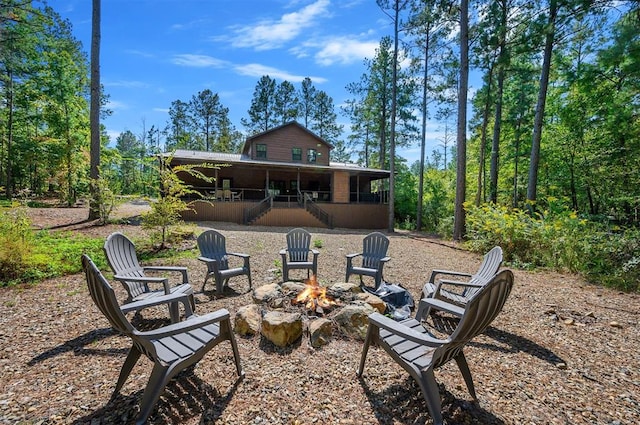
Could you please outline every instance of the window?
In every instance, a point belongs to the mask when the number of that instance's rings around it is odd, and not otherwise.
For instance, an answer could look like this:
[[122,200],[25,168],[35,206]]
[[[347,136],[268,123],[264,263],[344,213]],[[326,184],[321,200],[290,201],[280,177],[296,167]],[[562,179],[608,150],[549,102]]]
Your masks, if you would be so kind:
[[265,159],[267,158],[267,145],[265,144],[257,144],[256,147],[256,158],[260,158]]
[[302,149],[300,148],[292,148],[292,161],[301,161],[302,159]]
[[307,156],[307,162],[311,163],[315,163],[317,159],[317,150],[315,149],[308,149]]

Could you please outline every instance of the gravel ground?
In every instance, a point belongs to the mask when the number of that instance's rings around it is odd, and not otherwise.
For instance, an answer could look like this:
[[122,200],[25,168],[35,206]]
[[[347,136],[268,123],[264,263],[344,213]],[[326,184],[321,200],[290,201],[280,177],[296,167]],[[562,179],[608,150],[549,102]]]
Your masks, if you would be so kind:
[[[480,401],[473,402],[455,365],[450,363],[436,373],[443,399],[443,415],[450,424],[640,424],[639,295],[622,293],[588,284],[575,275],[515,270],[515,287],[502,313],[484,335],[475,340],[465,349]],[[228,343],[219,344],[193,371],[170,383],[149,420],[150,424],[432,424],[417,384],[378,347],[371,348],[362,380],[355,375],[363,343],[337,335],[328,345],[316,350],[303,340],[284,350],[258,337],[237,337],[246,378],[237,381]],[[111,393],[131,341],[114,333],[91,301],[81,274],[32,285],[0,289],[0,424],[99,424],[132,422],[152,365],[146,358],[138,362],[119,396],[110,401]],[[385,267],[385,279],[406,286],[416,298],[433,268],[473,271],[482,259],[452,243],[406,232],[389,233],[391,261]],[[245,227],[226,223],[198,223],[202,228],[213,227],[226,234],[228,250],[250,253],[254,287],[279,280],[275,265],[288,228]],[[319,281],[326,284],[344,280],[345,254],[359,251],[366,231],[309,229],[322,244],[319,260]],[[87,215],[86,208],[30,210],[36,226],[53,226],[104,236],[119,230],[135,239],[144,231],[139,226],[113,225],[100,227],[81,222]],[[209,284],[204,293],[197,293],[197,312],[205,313],[223,307],[233,313],[252,300],[245,277],[233,279],[223,297],[217,298]],[[206,267],[196,260],[195,240],[191,257],[175,265],[188,265],[195,288],[199,291]],[[142,315],[154,324],[165,320],[166,311],[149,309]],[[123,216],[139,213],[137,205],[118,213]],[[113,285],[121,297],[123,289]]]

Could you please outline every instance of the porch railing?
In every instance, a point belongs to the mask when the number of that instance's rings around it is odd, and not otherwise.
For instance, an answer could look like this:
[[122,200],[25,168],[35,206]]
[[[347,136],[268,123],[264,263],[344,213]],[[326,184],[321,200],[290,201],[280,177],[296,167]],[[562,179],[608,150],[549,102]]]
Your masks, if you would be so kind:
[[246,225],[251,223],[264,214],[270,210],[273,206],[273,198],[270,194],[267,197],[255,205],[251,207],[244,209],[243,214],[243,223]]
[[331,215],[318,206],[313,200],[313,198],[307,194],[304,197],[304,208],[310,213],[323,223],[330,228],[333,228]]

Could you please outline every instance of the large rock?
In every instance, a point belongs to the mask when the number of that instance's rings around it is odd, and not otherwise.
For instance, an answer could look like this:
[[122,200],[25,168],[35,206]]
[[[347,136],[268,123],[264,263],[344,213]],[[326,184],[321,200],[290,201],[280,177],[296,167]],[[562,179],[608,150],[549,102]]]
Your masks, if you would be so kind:
[[278,298],[282,296],[282,291],[280,285],[277,283],[273,283],[271,284],[263,285],[258,287],[254,289],[252,293],[252,297],[255,303],[260,304],[267,303],[274,299]]
[[301,314],[297,313],[287,313],[275,311],[268,313],[263,317],[261,327],[261,332],[264,337],[276,345],[281,347],[285,347],[291,344],[301,337],[303,328]]
[[368,304],[374,308],[380,313],[383,314],[386,309],[386,303],[382,299],[375,295],[367,292],[363,292],[355,295],[355,299],[364,303]]
[[310,342],[312,346],[316,348],[320,347],[329,343],[331,339],[333,331],[333,325],[331,321],[327,319],[322,318],[315,320],[310,322],[309,326]]
[[373,307],[366,303],[360,304],[350,304],[341,309],[336,315],[334,319],[345,333],[354,338],[362,340],[365,339],[368,326],[368,316],[376,311]]
[[287,281],[287,282],[282,283],[282,289],[284,293],[290,294],[294,294],[296,295],[303,291],[306,287],[305,283],[291,281]]
[[236,314],[234,324],[235,332],[241,335],[254,335],[260,332],[261,326],[262,312],[260,306],[256,304],[252,304],[239,308]]
[[359,284],[355,283],[345,282],[339,282],[334,284],[329,288],[333,291],[341,293],[360,293],[363,291],[362,290]]

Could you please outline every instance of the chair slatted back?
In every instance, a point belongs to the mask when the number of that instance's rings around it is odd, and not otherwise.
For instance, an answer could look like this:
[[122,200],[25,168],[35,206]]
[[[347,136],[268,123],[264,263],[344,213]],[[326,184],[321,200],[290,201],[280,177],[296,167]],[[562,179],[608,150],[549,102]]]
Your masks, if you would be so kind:
[[218,263],[218,268],[221,270],[227,270],[229,267],[228,262],[229,264],[226,248],[226,239],[224,235],[214,230],[207,230],[199,235],[197,239],[197,244],[201,254],[204,257],[216,260]]
[[93,262],[87,255],[82,255],[82,266],[85,273],[88,287],[91,297],[96,305],[108,320],[112,327],[123,334],[131,336],[134,328],[126,318],[120,308],[115,293],[113,289]]
[[[144,271],[137,258],[135,246],[131,240],[121,233],[117,232],[110,234],[103,247],[109,265],[115,275],[137,277],[144,277]],[[148,284],[141,282],[128,281],[123,282],[128,288],[131,298],[135,298],[139,295],[149,291]]]
[[295,228],[288,232],[286,236],[288,254],[291,262],[304,262],[308,261],[310,245],[311,243],[311,235],[307,230],[300,228]]
[[[492,278],[498,271],[502,264],[503,258],[503,252],[500,246],[496,246],[484,255],[483,260],[477,272],[473,277],[474,280],[486,281]],[[473,297],[480,289],[476,287],[466,287],[462,293],[462,297],[468,298]]]
[[372,232],[363,239],[363,248],[362,255],[363,267],[377,269],[382,258],[385,257],[389,246],[389,239],[383,234],[379,232]]
[[513,284],[513,273],[509,270],[503,270],[492,277],[492,279],[477,292],[466,304],[465,311],[452,335],[449,337],[450,342],[437,348],[434,354],[434,363],[437,367],[445,363],[456,356],[470,340],[485,331],[502,309],[511,291]]

